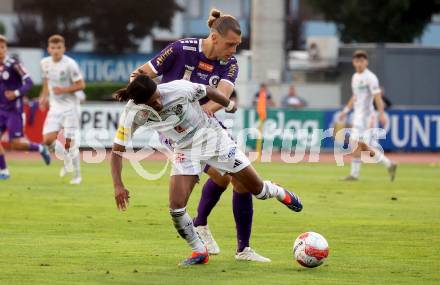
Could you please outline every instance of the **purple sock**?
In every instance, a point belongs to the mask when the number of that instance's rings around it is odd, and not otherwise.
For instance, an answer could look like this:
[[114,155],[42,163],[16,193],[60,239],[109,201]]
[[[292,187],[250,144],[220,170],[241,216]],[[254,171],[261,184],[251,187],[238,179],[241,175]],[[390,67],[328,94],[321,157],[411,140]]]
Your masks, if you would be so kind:
[[207,225],[207,220],[210,213],[219,200],[222,194],[226,189],[216,184],[212,179],[208,179],[204,185],[202,191],[201,199],[200,199],[197,211],[197,216],[193,222],[195,227],[199,226],[203,226]]
[[6,164],[5,157],[4,155],[0,155],[0,170],[6,169]]
[[253,214],[253,208],[252,193],[238,193],[234,191],[233,194],[233,209],[234,217],[236,225],[237,239],[237,252],[241,252],[245,247],[249,247],[249,243],[251,234]]
[[39,151],[39,144],[34,143],[30,142],[29,145],[29,151]]

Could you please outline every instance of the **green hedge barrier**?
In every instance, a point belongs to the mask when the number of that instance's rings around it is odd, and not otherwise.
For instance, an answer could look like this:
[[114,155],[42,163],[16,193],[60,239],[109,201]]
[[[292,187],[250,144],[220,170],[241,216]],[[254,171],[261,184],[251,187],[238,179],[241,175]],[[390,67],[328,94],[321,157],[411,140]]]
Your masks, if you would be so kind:
[[[88,101],[105,101],[112,100],[112,93],[121,88],[127,84],[121,83],[104,82],[106,83],[86,83],[86,87],[84,91],[86,94]],[[38,97],[41,91],[41,85],[34,85],[31,89],[26,95],[30,98],[34,98]]]

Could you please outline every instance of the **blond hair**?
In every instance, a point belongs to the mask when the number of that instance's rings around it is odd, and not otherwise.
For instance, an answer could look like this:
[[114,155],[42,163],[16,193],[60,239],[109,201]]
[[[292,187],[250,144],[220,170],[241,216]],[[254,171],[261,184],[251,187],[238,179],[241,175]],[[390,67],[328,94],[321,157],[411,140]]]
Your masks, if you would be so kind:
[[215,31],[219,33],[220,35],[224,36],[230,30],[239,35],[241,35],[241,28],[239,23],[236,18],[230,15],[225,15],[219,10],[214,8],[210,11],[210,15],[207,22],[208,26],[211,30],[211,31]]

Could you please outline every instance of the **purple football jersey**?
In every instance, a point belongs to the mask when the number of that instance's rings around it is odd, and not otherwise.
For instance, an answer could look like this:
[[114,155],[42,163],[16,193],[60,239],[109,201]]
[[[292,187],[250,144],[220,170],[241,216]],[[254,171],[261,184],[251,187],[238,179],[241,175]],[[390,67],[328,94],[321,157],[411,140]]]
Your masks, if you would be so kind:
[[[28,90],[32,87],[33,83],[29,75],[26,71],[16,59],[10,57],[6,57],[3,62],[0,62],[0,109],[8,111],[15,111],[21,113],[23,110],[23,97]],[[20,96],[14,100],[10,101],[6,98],[4,93],[9,90],[10,91],[15,91],[19,92]]]
[[[187,38],[172,43],[165,48],[155,57],[149,61],[149,65],[157,75],[162,76],[162,83],[182,79],[188,80],[192,82],[216,87],[222,79],[234,86],[238,73],[238,66],[236,58],[232,56],[228,61],[212,60],[208,59],[202,52],[202,39],[191,38]],[[209,99],[205,97],[200,100],[200,104],[206,103]]]

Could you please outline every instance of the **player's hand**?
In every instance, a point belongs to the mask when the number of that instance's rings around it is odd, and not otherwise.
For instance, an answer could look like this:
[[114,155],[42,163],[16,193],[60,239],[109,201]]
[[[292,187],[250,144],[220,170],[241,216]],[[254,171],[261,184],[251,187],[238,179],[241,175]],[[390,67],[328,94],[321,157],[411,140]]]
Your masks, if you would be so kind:
[[130,198],[128,190],[121,186],[117,187],[115,187],[115,201],[118,209],[122,211],[125,211],[127,208],[129,204],[129,198]]
[[7,90],[4,93],[5,97],[10,101],[11,101],[17,98],[16,94],[13,92],[15,91]]
[[387,119],[384,112],[382,112],[379,117],[380,124],[383,126],[385,126],[387,123]]
[[40,97],[39,100],[39,109],[44,112],[47,109],[48,105],[48,98],[46,97]]
[[55,95],[60,95],[64,93],[65,93],[64,90],[64,88],[56,86],[56,87],[53,88],[53,91]]
[[210,110],[208,109],[204,106],[202,106],[203,111],[207,114],[208,117],[214,117],[214,113]]

